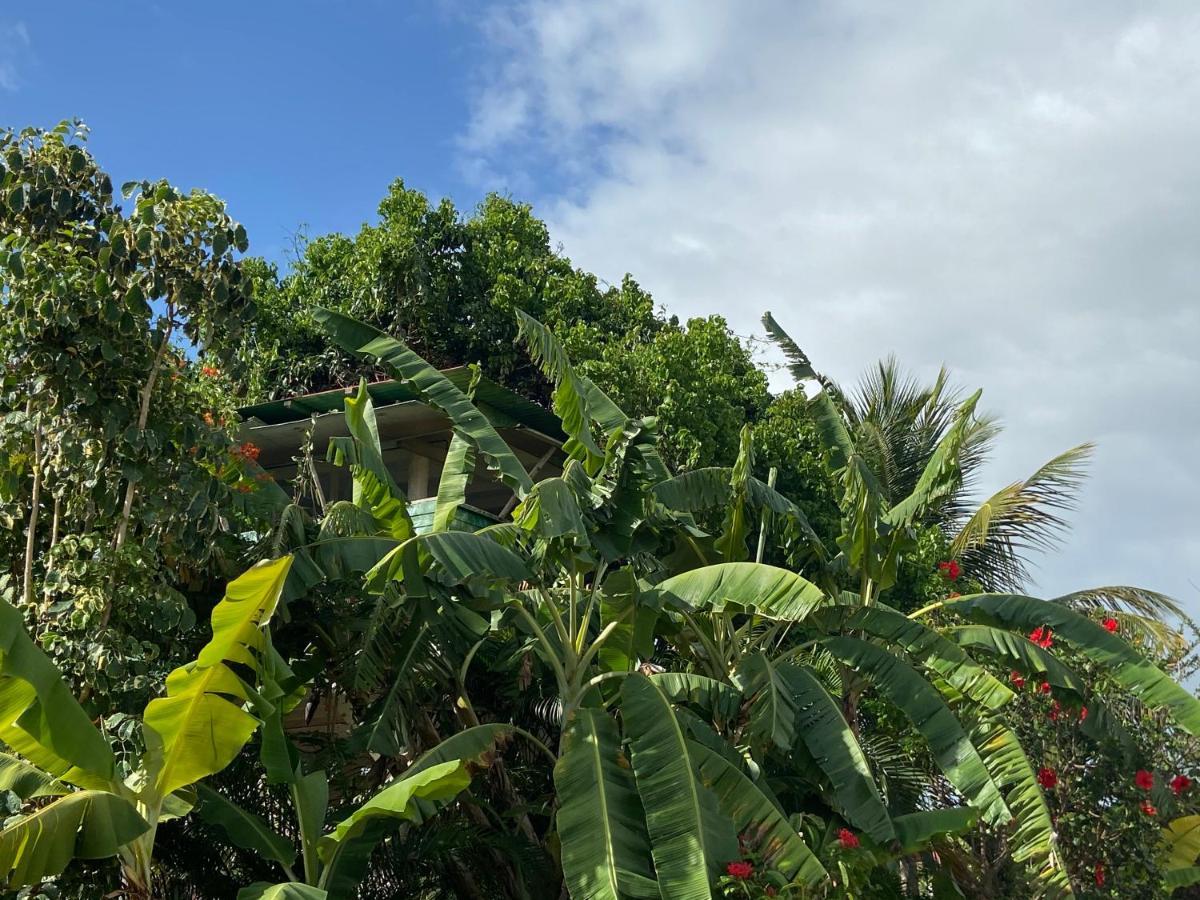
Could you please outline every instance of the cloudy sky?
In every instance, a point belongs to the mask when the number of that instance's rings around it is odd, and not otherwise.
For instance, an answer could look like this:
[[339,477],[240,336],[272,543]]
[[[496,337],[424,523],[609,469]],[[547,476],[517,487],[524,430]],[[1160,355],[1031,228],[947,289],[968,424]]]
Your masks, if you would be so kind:
[[724,314],[739,334],[757,333],[760,312],[770,308],[826,372],[845,382],[888,353],[929,377],[945,362],[1008,426],[990,473],[990,488],[1020,477],[1060,450],[1089,439],[1100,445],[1069,547],[1043,561],[1039,578],[1046,593],[1104,583],[1139,583],[1173,593],[1200,614],[1200,183],[1200,9],[1195,3],[1035,2],[643,2],[390,5],[215,1],[201,9],[128,0],[115,12],[101,4],[50,2],[0,16],[0,124],[49,124],[77,114],[94,126],[93,149],[118,178],[163,176],[216,191],[249,227],[254,251],[284,260],[291,233],[355,229],[395,176],[468,208],[490,189],[532,201],[574,262],[614,282],[629,271],[674,314]]

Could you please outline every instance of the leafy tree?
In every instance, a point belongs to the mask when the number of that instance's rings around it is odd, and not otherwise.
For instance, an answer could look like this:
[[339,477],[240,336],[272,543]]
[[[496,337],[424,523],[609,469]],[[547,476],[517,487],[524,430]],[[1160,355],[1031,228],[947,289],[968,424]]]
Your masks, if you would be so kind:
[[[161,676],[193,649],[178,640],[195,623],[194,605],[206,608],[239,543],[229,533],[229,524],[243,518],[235,489],[245,481],[242,461],[230,455],[231,441],[217,421],[231,416],[214,381],[186,360],[180,345],[213,345],[216,333],[236,334],[252,308],[248,283],[232,254],[246,246],[245,233],[215,197],[199,192],[185,194],[163,182],[127,183],[128,212],[114,202],[112,183],[87,151],[83,126],[63,124],[51,131],[0,132],[0,357],[5,365],[0,380],[0,517],[4,557],[14,563],[4,583],[36,628],[38,637],[86,695],[112,695],[95,708],[108,712],[134,712]],[[234,360],[216,349],[209,372]]]

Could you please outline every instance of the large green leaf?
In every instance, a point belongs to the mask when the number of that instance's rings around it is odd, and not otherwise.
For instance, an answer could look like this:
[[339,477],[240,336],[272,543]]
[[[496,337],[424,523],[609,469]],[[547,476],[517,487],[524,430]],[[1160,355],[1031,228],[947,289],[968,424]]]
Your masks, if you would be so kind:
[[781,568],[752,562],[736,562],[711,565],[691,570],[667,579],[656,586],[656,592],[692,610],[721,612],[729,605],[741,610],[754,611],[766,617],[786,621],[803,620],[813,609],[828,601],[821,589],[797,574]]
[[1068,873],[1058,856],[1053,822],[1042,791],[1037,781],[1034,767],[1021,745],[1015,733],[1004,724],[985,714],[971,725],[971,736],[995,782],[1001,790],[1016,827],[1010,829],[1008,840],[1012,857],[1015,861],[1030,863],[1035,867],[1039,881],[1046,886],[1048,896],[1073,897]]
[[590,472],[594,473],[604,458],[604,451],[597,444],[591,430],[591,422],[597,423],[606,438],[623,425],[627,418],[611,399],[593,384],[577,375],[557,338],[539,322],[518,309],[516,313],[519,339],[524,342],[531,356],[554,386],[553,397],[554,410],[561,420],[563,431],[569,436],[564,448],[568,456],[582,460]]
[[981,594],[947,602],[946,608],[985,623],[1023,630],[1049,626],[1058,640],[1066,641],[1091,660],[1099,664],[1119,683],[1151,707],[1167,707],[1181,726],[1194,736],[1200,736],[1200,700],[1176,683],[1122,640],[1089,619],[1062,605],[1020,595],[1002,594]]
[[[415,656],[424,649],[428,627],[424,621],[409,624],[386,649],[387,665],[391,673],[390,683],[385,693],[372,706],[368,719],[357,733],[357,738],[368,751],[387,756],[399,756],[402,744],[401,715],[405,689],[412,686],[413,674],[411,663]],[[364,645],[363,656],[376,652],[376,648]],[[364,659],[360,664],[360,670],[369,667]],[[360,679],[360,684],[369,679]]]
[[967,625],[943,629],[943,633],[961,646],[976,649],[1010,661],[1015,669],[1027,675],[1039,676],[1056,688],[1083,697],[1087,695],[1087,688],[1079,677],[1069,668],[1062,663],[1049,651],[1040,647],[1019,634],[986,625]]
[[819,861],[781,812],[759,787],[720,755],[705,746],[689,740],[689,753],[701,783],[715,796],[722,813],[732,821],[748,848],[759,854],[764,866],[780,871],[789,881],[796,881],[815,888],[828,880],[828,874]]
[[425,401],[444,412],[464,439],[470,442],[493,471],[517,494],[523,496],[532,486],[532,481],[520,461],[488,420],[460,389],[400,341],[370,326],[335,311],[319,308],[313,314],[340,347],[352,353],[374,358],[396,378],[415,390]]
[[289,882],[273,885],[257,882],[240,890],[237,895],[237,900],[327,900],[329,893],[319,888],[304,884],[293,882]]
[[22,613],[6,601],[0,600],[0,739],[49,774],[86,787],[103,788],[114,775],[115,762],[108,744],[76,700],[56,667],[25,632]]
[[809,619],[810,624],[829,633],[847,633],[862,632],[883,641],[887,645],[901,648],[912,660],[943,678],[956,689],[985,707],[995,709],[1003,706],[1013,699],[1012,691],[966,654],[957,644],[919,622],[892,610],[876,606],[869,607],[840,605],[819,609]]
[[741,429],[739,452],[731,472],[730,489],[721,532],[713,544],[723,562],[741,562],[748,557],[746,541],[750,531],[751,523],[747,501],[753,461],[752,431],[748,424]]
[[1178,818],[1168,823],[1167,827],[1163,829],[1162,836],[1167,849],[1167,855],[1164,865],[1167,870],[1181,869],[1195,865],[1200,857],[1200,815],[1191,815]]
[[912,667],[881,647],[856,638],[840,636],[822,639],[822,643],[834,656],[871,679],[877,688],[892,704],[901,709],[926,740],[937,763],[948,779],[990,823],[1006,823],[1011,815],[980,754],[953,712],[935,688]]
[[265,859],[290,866],[296,861],[296,850],[291,842],[276,832],[261,816],[244,809],[202,783],[197,788],[199,799],[197,811],[206,821],[221,828],[231,842],[240,847],[256,852]]
[[732,821],[719,811],[715,797],[699,782],[692,770],[687,740],[665,693],[644,675],[634,673],[625,678],[621,688],[621,713],[632,752],[632,763],[638,790],[644,808],[652,855],[663,900],[703,900],[710,897],[709,874],[724,863],[738,858],[737,835]]
[[738,716],[743,699],[741,692],[732,685],[708,677],[690,673],[674,672],[665,672],[652,675],[651,680],[675,703],[692,705],[710,719],[719,722],[733,722]]
[[81,791],[68,794],[26,816],[8,822],[0,833],[0,874],[12,885],[34,884],[61,873],[74,858],[99,859],[115,855],[121,847],[145,833],[149,827],[130,802],[114,794],[101,791]]
[[974,827],[978,818],[978,811],[965,807],[956,807],[923,811],[897,816],[893,821],[897,838],[900,844],[902,853],[907,854],[915,853],[927,847],[930,841],[938,837],[958,835]]
[[866,757],[854,733],[843,716],[839,703],[830,696],[814,673],[806,668],[784,664],[778,667],[780,675],[795,699],[796,730],[817,764],[828,778],[838,807],[846,819],[881,844],[891,843],[897,835],[874,780]]
[[780,671],[781,665],[759,651],[743,658],[738,667],[735,680],[742,693],[749,701],[746,736],[753,747],[765,749],[771,744],[786,754],[792,750],[796,736],[797,700],[791,686]]
[[[522,558],[516,553],[482,533],[448,531],[417,535],[389,552],[367,575],[367,583],[375,590],[381,591],[388,580],[404,581],[413,577],[412,558],[414,554],[424,552],[431,563],[430,574],[449,584],[460,584],[474,580],[494,582],[499,580],[520,581],[530,580],[531,576]],[[413,586],[410,581],[410,594]]]
[[54,796],[66,793],[68,788],[57,779],[49,774],[17,757],[0,752],[0,791],[11,791],[24,801],[35,797]]
[[1173,869],[1165,872],[1163,882],[1169,893],[1181,887],[1189,887],[1200,883],[1200,865],[1178,869]]
[[554,783],[558,799],[557,827],[561,848],[561,863],[565,881],[573,900],[620,900],[624,895],[657,896],[645,820],[630,764],[622,752],[615,722],[601,710],[582,708],[570,713],[563,735],[561,755],[554,769]]
[[246,686],[228,663],[237,663],[257,671],[266,640],[263,629],[277,605],[292,559],[289,555],[276,560],[259,563],[227,585],[225,597],[212,611],[213,635],[193,663],[175,670],[167,677],[167,696],[152,700],[146,707],[143,726],[157,738],[147,735],[155,764],[155,783],[159,796],[166,796],[226,767],[244,746],[258,725],[258,720],[243,709],[243,702],[251,698]]
[[446,803],[450,801],[470,785],[471,777],[466,765],[460,760],[453,760],[425,768],[415,773],[406,772],[386,786],[336,825],[332,833],[322,838],[319,844],[319,852],[322,859],[328,861],[338,849],[338,845],[362,833],[366,824],[373,819],[413,820],[417,814],[415,799]]
[[458,510],[465,502],[467,487],[474,473],[476,459],[474,447],[466,437],[455,431],[452,436],[443,465],[439,480],[432,529],[435,532],[451,531]]

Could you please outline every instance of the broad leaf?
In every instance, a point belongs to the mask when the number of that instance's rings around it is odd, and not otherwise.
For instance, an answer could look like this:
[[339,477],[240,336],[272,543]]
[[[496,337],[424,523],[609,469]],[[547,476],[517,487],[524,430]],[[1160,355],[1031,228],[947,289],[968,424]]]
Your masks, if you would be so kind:
[[145,833],[149,827],[130,802],[114,794],[101,791],[81,791],[66,795],[26,816],[8,822],[0,833],[0,874],[12,885],[34,884],[61,873],[74,858],[99,859],[115,855],[121,847]]
[[978,811],[965,807],[956,807],[923,811],[897,816],[893,821],[897,838],[901,846],[901,854],[912,854],[926,848],[932,839],[962,834],[974,827],[978,818]]
[[758,786],[718,754],[694,741],[689,741],[689,753],[700,781],[715,796],[721,812],[731,820],[749,848],[759,854],[764,866],[778,870],[789,880],[816,887],[827,881],[828,874],[797,832],[774,804]]
[[280,835],[260,816],[242,808],[206,785],[201,783],[197,788],[200,801],[196,809],[203,819],[221,829],[232,843],[242,848],[256,852],[265,859],[290,866],[296,861],[296,851],[290,840]]
[[1008,822],[1010,813],[982,758],[953,712],[933,686],[913,668],[884,649],[860,639],[842,636],[823,639],[822,643],[834,656],[871,679],[878,689],[892,704],[901,709],[926,740],[937,763],[948,779],[990,823]]
[[759,651],[742,659],[734,679],[749,703],[746,733],[751,746],[764,749],[771,745],[786,753],[791,752],[796,736],[797,700],[790,684],[779,671],[781,665]]
[[633,770],[645,813],[651,850],[663,900],[703,900],[710,897],[709,874],[723,863],[738,858],[737,834],[731,821],[721,813],[712,794],[699,782],[692,770],[687,740],[666,695],[645,676],[635,673],[625,678],[621,688],[622,716],[631,745]]
[[441,472],[439,480],[432,528],[434,532],[448,531],[452,529],[458,509],[465,503],[466,489],[474,473],[476,460],[474,447],[466,437],[455,431],[452,436]]
[[695,569],[667,579],[656,586],[658,593],[690,610],[721,612],[729,605],[741,610],[754,611],[769,618],[785,621],[803,620],[813,609],[827,601],[822,590],[802,577],[785,569],[758,563],[737,562],[718,564]]
[[23,800],[39,797],[60,795],[69,791],[66,786],[49,774],[19,758],[6,753],[0,753],[0,791],[11,791]]
[[837,806],[848,821],[882,845],[897,839],[897,835],[871,773],[870,767],[856,736],[844,718],[839,703],[831,697],[814,674],[806,668],[784,664],[779,667],[780,675],[795,699],[797,733],[818,765],[829,780]]
[[[149,702],[143,719],[145,728],[156,736],[162,747],[154,747],[156,790],[162,797],[223,769],[237,755],[258,726],[259,720],[243,709],[243,701],[251,699],[245,684],[227,663],[238,663],[257,671],[265,640],[263,629],[277,605],[292,559],[289,555],[277,560],[259,563],[227,585],[226,595],[212,612],[213,637],[200,652],[196,661],[173,671],[167,678],[167,695]],[[148,744],[156,743],[147,734]]]
[[313,315],[339,346],[352,353],[373,358],[396,378],[414,390],[428,403],[443,411],[466,440],[472,444],[488,465],[512,491],[522,497],[532,486],[532,481],[521,463],[488,420],[460,389],[400,341],[370,326],[335,311],[318,308]]
[[981,594],[947,602],[946,609],[960,613],[974,620],[1024,631],[1044,626],[1051,627],[1057,639],[1066,641],[1088,658],[1104,667],[1116,681],[1151,707],[1167,707],[1181,726],[1194,736],[1200,736],[1200,701],[1123,641],[1089,619],[1062,605],[1024,596],[1003,594]]
[[329,894],[324,890],[309,885],[293,882],[289,882],[273,885],[257,882],[238,891],[236,900],[327,900]]
[[1195,865],[1200,857],[1200,815],[1192,815],[1178,818],[1168,823],[1162,834],[1167,850],[1167,855],[1164,865],[1167,870],[1181,869]]
[[652,675],[651,680],[676,704],[688,704],[703,712],[705,716],[720,723],[733,721],[738,717],[743,699],[741,692],[733,686],[705,676],[689,673],[666,672]]
[[604,711],[582,708],[571,713],[563,734],[562,751],[553,773],[559,808],[556,821],[561,848],[561,866],[572,900],[619,900],[628,893],[646,897],[645,889],[654,887],[654,871],[647,849],[649,842],[643,811],[630,765],[622,752],[616,725]]

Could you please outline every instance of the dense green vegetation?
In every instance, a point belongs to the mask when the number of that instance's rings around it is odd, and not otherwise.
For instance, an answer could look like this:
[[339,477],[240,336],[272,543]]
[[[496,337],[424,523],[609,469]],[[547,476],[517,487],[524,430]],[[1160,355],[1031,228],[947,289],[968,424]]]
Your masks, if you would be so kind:
[[[830,382],[768,314],[764,321],[798,385],[772,398],[749,345],[716,317],[681,323],[664,317],[632,279],[607,288],[560,256],[530,208],[492,196],[470,218],[395,183],[374,226],[305,242],[286,276],[247,256],[248,238],[215,198],[157,183],[126,184],[124,209],[74,127],[0,135],[0,554],[0,792],[8,816],[0,832],[0,875],[17,896],[245,898],[442,897],[1157,897],[1200,881],[1200,700],[1178,684],[1195,673],[1194,631],[1172,599],[1132,586],[1100,586],[1046,601],[1029,596],[1028,555],[1060,542],[1090,447],[1073,448],[980,503],[970,489],[998,427],[944,377],[923,386],[886,361],[850,390]],[[234,436],[236,403],[354,384],[334,458],[351,469],[353,500],[301,503],[307,484],[274,484]],[[454,423],[431,531],[418,533],[382,457],[373,406],[360,378],[400,378]],[[555,409],[567,438],[562,476],[537,479],[440,367],[469,364]],[[458,531],[454,514],[479,461],[513,492],[512,521]],[[325,710],[329,728],[294,728],[297,715]]]

